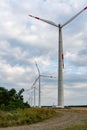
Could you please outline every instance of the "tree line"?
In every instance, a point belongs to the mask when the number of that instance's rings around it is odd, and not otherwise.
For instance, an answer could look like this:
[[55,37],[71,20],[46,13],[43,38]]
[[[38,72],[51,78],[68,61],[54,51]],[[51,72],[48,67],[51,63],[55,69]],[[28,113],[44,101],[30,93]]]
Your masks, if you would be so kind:
[[13,88],[9,90],[3,87],[0,87],[0,109],[3,110],[13,110],[19,108],[28,108],[31,106],[27,103],[29,102],[24,102],[24,99],[22,93],[23,95],[24,90],[22,87],[21,91],[20,89],[18,93],[14,88]]

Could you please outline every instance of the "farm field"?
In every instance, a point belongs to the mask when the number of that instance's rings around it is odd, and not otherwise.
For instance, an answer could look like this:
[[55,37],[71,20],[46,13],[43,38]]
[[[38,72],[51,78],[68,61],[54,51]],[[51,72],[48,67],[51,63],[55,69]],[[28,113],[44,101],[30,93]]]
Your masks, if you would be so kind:
[[[52,111],[57,111],[56,112],[56,115],[55,114],[50,116],[52,118],[44,120],[40,122],[32,124],[24,124],[19,126],[15,126],[3,128],[0,128],[0,130],[87,130],[87,108],[73,108],[69,109],[52,109]],[[43,111],[41,107],[42,113]],[[52,112],[54,113],[55,113],[55,112]]]

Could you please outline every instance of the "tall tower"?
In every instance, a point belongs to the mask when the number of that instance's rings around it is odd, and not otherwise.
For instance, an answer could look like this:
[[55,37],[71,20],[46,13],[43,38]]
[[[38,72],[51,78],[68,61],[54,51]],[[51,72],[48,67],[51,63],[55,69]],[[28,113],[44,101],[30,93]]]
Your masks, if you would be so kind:
[[64,94],[63,81],[63,71],[64,65],[64,61],[62,60],[64,60],[63,56],[64,58],[63,53],[63,47],[62,34],[62,28],[60,24],[59,25],[59,53],[58,58],[59,56],[58,60],[59,58],[58,62],[59,66],[58,67],[58,107],[59,107],[63,108],[64,106]]

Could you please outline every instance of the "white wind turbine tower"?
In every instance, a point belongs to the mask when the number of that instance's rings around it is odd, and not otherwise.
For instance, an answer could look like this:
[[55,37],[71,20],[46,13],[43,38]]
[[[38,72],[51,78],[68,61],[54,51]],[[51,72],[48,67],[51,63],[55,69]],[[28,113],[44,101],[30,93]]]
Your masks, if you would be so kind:
[[42,75],[41,76],[39,68],[36,62],[35,62],[37,70],[38,70],[38,73],[39,77],[38,75],[39,85],[39,109],[41,106],[41,77],[56,78],[57,77],[52,76]]
[[59,48],[59,54],[58,69],[58,107],[63,108],[64,108],[64,95],[63,80],[63,65],[64,67],[63,59],[64,61],[63,54],[63,49],[62,34],[62,28],[64,27],[72,21],[83,12],[86,10],[87,10],[87,7],[84,8],[74,16],[71,18],[66,22],[62,25],[61,24],[57,24],[51,21],[44,19],[34,16],[30,15],[29,16],[38,20],[40,20],[49,24],[58,28],[59,32],[59,44],[58,42]]

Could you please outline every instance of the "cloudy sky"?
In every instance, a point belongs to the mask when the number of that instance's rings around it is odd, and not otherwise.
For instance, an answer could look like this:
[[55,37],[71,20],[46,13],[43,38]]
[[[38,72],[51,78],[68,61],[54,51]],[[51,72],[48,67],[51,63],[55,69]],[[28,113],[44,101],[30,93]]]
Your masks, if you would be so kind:
[[[21,88],[25,88],[24,96],[25,100],[30,101],[30,96],[34,93],[30,89],[34,81],[38,76],[37,69],[35,65],[36,61],[40,70],[41,74],[48,75],[56,76],[56,79],[52,79],[41,77],[41,105],[50,105],[57,104],[57,78],[58,64],[57,66],[58,58],[58,28],[54,27],[42,22],[34,19],[28,16],[29,14],[53,21],[57,24],[63,24],[70,18],[85,7],[87,6],[87,0],[73,0],[33,0],[0,0],[0,86],[4,86],[8,89],[14,88],[19,91]],[[65,63],[64,72],[64,99],[65,105],[83,105],[81,104],[87,105],[87,48],[87,9],[81,15],[68,25],[63,28],[63,36],[64,58],[64,65]],[[36,101],[38,105],[38,81],[36,84],[37,89],[36,92]],[[33,105],[33,100],[32,103]]]

